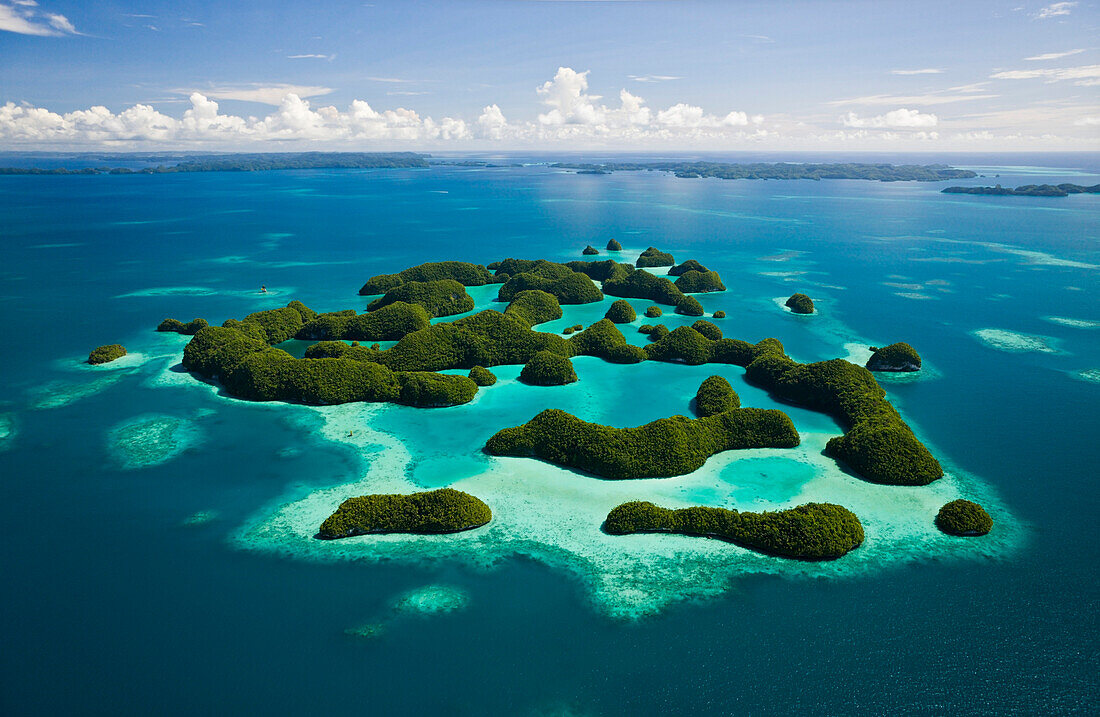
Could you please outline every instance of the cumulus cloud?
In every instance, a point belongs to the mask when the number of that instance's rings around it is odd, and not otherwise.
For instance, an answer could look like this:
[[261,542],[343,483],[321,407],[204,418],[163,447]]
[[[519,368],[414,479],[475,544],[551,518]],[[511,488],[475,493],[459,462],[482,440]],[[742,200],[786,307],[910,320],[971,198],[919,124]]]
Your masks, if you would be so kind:
[[67,34],[80,34],[70,21],[62,14],[39,11],[37,3],[33,0],[14,0],[9,3],[0,3],[0,31],[6,31],[20,34],[38,36],[59,36]]
[[840,119],[845,126],[856,128],[891,128],[902,129],[935,127],[938,123],[938,117],[934,114],[927,114],[905,108],[901,108],[876,116],[863,118],[851,111]]
[[1034,17],[1040,20],[1060,16],[1069,15],[1078,2],[1057,2],[1048,6],[1042,7]]

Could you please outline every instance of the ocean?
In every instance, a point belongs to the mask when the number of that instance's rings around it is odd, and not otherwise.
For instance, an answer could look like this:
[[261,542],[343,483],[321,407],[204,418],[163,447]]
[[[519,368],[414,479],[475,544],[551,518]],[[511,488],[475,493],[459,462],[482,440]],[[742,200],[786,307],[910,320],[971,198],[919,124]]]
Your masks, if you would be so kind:
[[[361,713],[390,715],[847,714],[1092,714],[1098,709],[1097,466],[1100,462],[1100,197],[1049,198],[942,195],[943,183],[679,179],[656,171],[581,176],[549,167],[546,156],[479,157],[517,166],[106,176],[0,176],[0,304],[10,347],[0,354],[0,516],[6,544],[0,555],[0,710],[7,714]],[[220,322],[298,299],[319,311],[367,307],[356,291],[371,276],[442,258],[486,263],[507,257],[570,260],[613,237],[623,243],[622,261],[651,245],[719,271],[728,291],[699,297],[728,338],[779,338],[795,360],[866,359],[868,346],[907,341],[926,362],[919,377],[880,377],[889,397],[950,475],[926,488],[876,487],[841,471],[819,449],[840,427],[822,414],[777,403],[734,366],[614,365],[590,357],[575,360],[579,382],[551,388],[520,385],[517,366],[493,369],[502,380],[467,406],[442,409],[355,405],[320,409],[234,400],[177,367],[187,338],[153,331],[164,317]],[[799,450],[720,453],[689,477],[606,482],[527,459],[491,459],[479,450],[489,436],[550,406],[617,427],[685,413],[700,381],[711,373],[727,376],[745,404],[788,411],[805,440]],[[763,556],[726,543],[678,535],[606,537],[593,520],[631,498],[765,510],[829,498],[853,508],[868,529],[867,544],[831,564],[811,564]],[[370,537],[322,543],[306,533],[345,496],[452,485],[480,496],[495,509],[491,526],[452,538]],[[1100,183],[1100,157],[1083,155],[923,157],[987,175],[955,184]],[[937,506],[957,496],[980,498],[996,522],[985,538],[947,538],[930,526]],[[566,308],[563,319],[537,327],[548,332],[601,319],[609,300]],[[99,369],[82,363],[91,347],[122,342],[131,355]],[[806,318],[782,310],[781,300],[798,290],[813,297],[820,311]],[[486,287],[470,289],[478,308],[503,308]],[[660,321],[672,328],[692,320],[667,313]],[[644,344],[635,327],[623,326],[629,342]]]

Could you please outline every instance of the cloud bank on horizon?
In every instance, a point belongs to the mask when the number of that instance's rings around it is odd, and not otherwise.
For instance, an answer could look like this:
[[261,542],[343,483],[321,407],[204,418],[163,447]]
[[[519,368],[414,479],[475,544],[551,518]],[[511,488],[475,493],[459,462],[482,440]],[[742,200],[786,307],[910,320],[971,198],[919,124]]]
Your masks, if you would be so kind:
[[[147,81],[128,85],[152,96],[124,104],[91,96],[91,102],[56,109],[22,99],[33,81],[16,74],[19,61],[42,60],[42,83],[51,82],[76,61],[24,43],[95,42],[98,15],[84,17],[64,6],[47,10],[35,0],[0,0],[0,56],[10,49],[20,52],[0,75],[0,140],[6,149],[378,149],[595,148],[830,149],[1100,149],[1099,65],[1084,59],[1100,50],[1070,43],[1082,34],[1067,31],[1068,22],[1096,22],[1077,1],[1014,7],[1005,21],[1069,34],[1061,47],[1023,47],[1001,64],[961,68],[943,51],[881,57],[878,69],[846,65],[832,57],[800,68],[804,48],[768,24],[768,34],[745,32],[735,36],[742,46],[723,58],[720,43],[667,50],[661,64],[644,61],[660,43],[641,42],[632,68],[620,67],[601,88],[618,93],[606,99],[592,90],[589,78],[606,79],[606,68],[565,63],[547,80],[548,56],[565,54],[550,41],[540,54],[536,47],[547,28],[527,37],[532,57],[516,58],[526,68],[520,75],[508,63],[486,62],[464,91],[441,78],[440,58],[396,63],[387,74],[353,56],[363,48],[357,29],[352,46],[286,29],[295,44],[280,42],[268,51],[295,67],[278,71],[287,81],[251,81],[273,73],[256,71],[256,57],[242,57],[230,44],[197,34],[214,31],[194,18],[157,17],[144,12],[121,13],[128,32],[178,38],[185,60],[164,66],[161,87]],[[380,3],[368,6],[378,42],[409,25],[407,11]],[[200,47],[210,47],[253,69],[234,73],[250,82],[223,82],[233,62],[203,63]],[[584,5],[571,13],[613,14],[620,10],[600,3],[545,3],[526,14],[562,12],[555,5]],[[676,18],[663,27],[650,21],[638,31],[662,38],[677,35]],[[100,45],[83,50],[111,67],[121,61]],[[395,95],[418,107],[379,108]],[[172,40],[146,39],[150,56]],[[705,63],[729,65],[716,78],[700,79],[714,69]],[[673,62],[698,50],[697,64]],[[792,20],[781,12],[753,22]],[[829,46],[839,52],[846,40],[831,37]],[[621,16],[623,23],[646,13],[646,9]],[[117,82],[107,82],[100,90],[117,92]],[[448,48],[440,56],[455,66]],[[597,52],[591,64],[607,64]],[[364,91],[380,84],[390,91]],[[271,108],[252,115],[257,104]],[[261,66],[278,63],[259,57]]]

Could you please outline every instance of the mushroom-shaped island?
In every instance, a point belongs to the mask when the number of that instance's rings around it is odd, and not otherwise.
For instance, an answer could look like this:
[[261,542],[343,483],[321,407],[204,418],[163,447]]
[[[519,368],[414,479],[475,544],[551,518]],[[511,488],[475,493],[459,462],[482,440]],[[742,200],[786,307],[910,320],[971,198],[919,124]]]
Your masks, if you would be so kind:
[[413,281],[406,282],[389,290],[381,297],[368,304],[368,311],[373,312],[397,302],[422,305],[431,317],[445,317],[474,310],[474,301],[467,293],[464,285],[452,278],[425,282]]
[[654,247],[650,247],[641,253],[635,264],[638,268],[670,266],[675,266],[675,261],[672,255],[668,253],[660,251]]
[[165,318],[158,326],[156,331],[161,332],[174,332],[179,334],[192,336],[202,328],[209,325],[205,319],[201,318],[196,318],[186,324],[174,318]]
[[702,382],[695,397],[695,412],[701,417],[717,415],[740,407],[740,399],[727,380],[720,376],[715,375],[709,377]]
[[497,379],[493,373],[484,367],[480,366],[475,366],[470,369],[468,376],[477,386],[481,387],[490,386],[496,383]]
[[726,312],[723,310],[718,310],[713,313],[713,318],[721,319],[726,318]]
[[813,314],[815,310],[814,303],[810,297],[802,293],[795,293],[785,301],[785,306],[789,308],[793,313],[802,314]]
[[427,492],[408,494],[375,494],[350,498],[344,501],[331,516],[322,523],[317,538],[335,539],[367,534],[388,533],[442,534],[458,532],[479,527],[489,522],[493,516],[490,507],[474,496],[454,489],[446,488]]
[[127,354],[127,350],[122,345],[116,344],[106,345],[98,347],[90,352],[87,362],[93,365],[99,365],[113,361]]
[[690,270],[681,275],[673,284],[684,293],[699,293],[721,291],[727,290],[716,271],[700,271]]
[[617,252],[622,251],[622,245],[618,241],[614,239],[610,239],[606,246],[606,251],[615,251]]
[[493,276],[486,267],[466,262],[454,261],[443,261],[441,262],[429,262],[408,268],[396,274],[382,274],[373,277],[365,283],[358,293],[363,296],[379,294],[383,294],[400,285],[411,281],[426,282],[447,279],[456,281],[466,286],[482,286],[493,282]]
[[536,353],[524,366],[519,377],[521,381],[532,385],[549,386],[564,385],[578,380],[570,358],[545,350]]
[[686,294],[676,305],[676,313],[689,316],[700,316],[704,315],[703,307],[695,297]]
[[690,259],[669,269],[668,275],[673,276],[681,276],[689,271],[704,272],[704,273],[708,271],[706,267],[696,260]]
[[658,306],[654,305],[647,308],[644,315],[648,318],[657,318],[662,316],[663,310]]
[[866,363],[866,368],[872,371],[897,372],[912,372],[921,370],[921,358],[915,349],[907,343],[898,342],[882,348],[872,347],[873,354]]
[[599,251],[591,245],[587,245],[582,251],[582,255],[598,255]]
[[635,310],[628,302],[622,299],[618,299],[612,303],[605,315],[606,318],[617,324],[628,323],[633,322],[637,317]]
[[964,499],[959,499],[950,502],[941,507],[936,517],[935,521],[940,530],[948,534],[958,536],[979,536],[987,534],[993,526],[993,520],[981,505]]

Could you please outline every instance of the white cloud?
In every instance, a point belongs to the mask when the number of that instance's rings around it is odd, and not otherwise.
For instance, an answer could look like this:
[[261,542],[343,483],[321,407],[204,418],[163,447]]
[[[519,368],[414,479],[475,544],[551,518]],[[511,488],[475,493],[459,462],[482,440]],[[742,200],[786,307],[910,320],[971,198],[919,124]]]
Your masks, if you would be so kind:
[[287,59],[321,59],[330,60],[334,59],[335,55],[328,55],[322,54],[309,53],[305,54],[288,55]]
[[670,81],[682,79],[680,76],[656,75],[628,75],[629,79],[638,82],[657,82]]
[[989,76],[993,79],[1011,79],[1015,80],[1032,79],[1042,79],[1048,82],[1054,82],[1074,80],[1074,84],[1081,86],[1093,86],[1100,83],[1100,64],[1066,68],[1045,68],[1022,70],[999,71]]
[[1037,55],[1023,58],[1028,61],[1045,61],[1058,59],[1082,53],[1086,50],[1083,49],[1073,49],[1068,51],[1047,53]]
[[229,86],[201,89],[175,90],[182,94],[190,94],[195,91],[201,92],[205,96],[216,99],[245,101],[256,102],[275,106],[279,106],[287,95],[292,94],[298,97],[313,97],[326,95],[334,92],[332,88],[320,86],[308,86],[285,84],[275,84],[267,85],[254,84],[241,86]]
[[831,101],[825,104],[834,106],[855,105],[872,105],[876,106],[891,105],[937,105],[976,100],[996,98],[998,95],[983,91],[980,84],[950,88],[946,90],[919,95],[892,95],[888,94],[872,95]]
[[0,31],[6,31],[20,34],[38,36],[60,36],[66,34],[80,34],[69,20],[63,15],[55,13],[42,13],[37,9],[38,5],[32,0],[15,0],[10,4],[0,3]]
[[934,68],[923,68],[925,69],[905,70],[892,70],[890,74],[899,75],[915,75],[938,74],[942,74],[945,70]]
[[1084,127],[1093,126],[1100,126],[1100,116],[1085,116],[1073,122],[1074,126],[1080,126]]
[[862,118],[852,111],[840,119],[846,127],[861,128],[920,128],[935,127],[938,123],[938,117],[934,114],[925,114],[918,111],[904,108],[900,108],[877,116]]
[[1034,17],[1040,20],[1058,16],[1069,15],[1078,2],[1057,2],[1042,8]]

